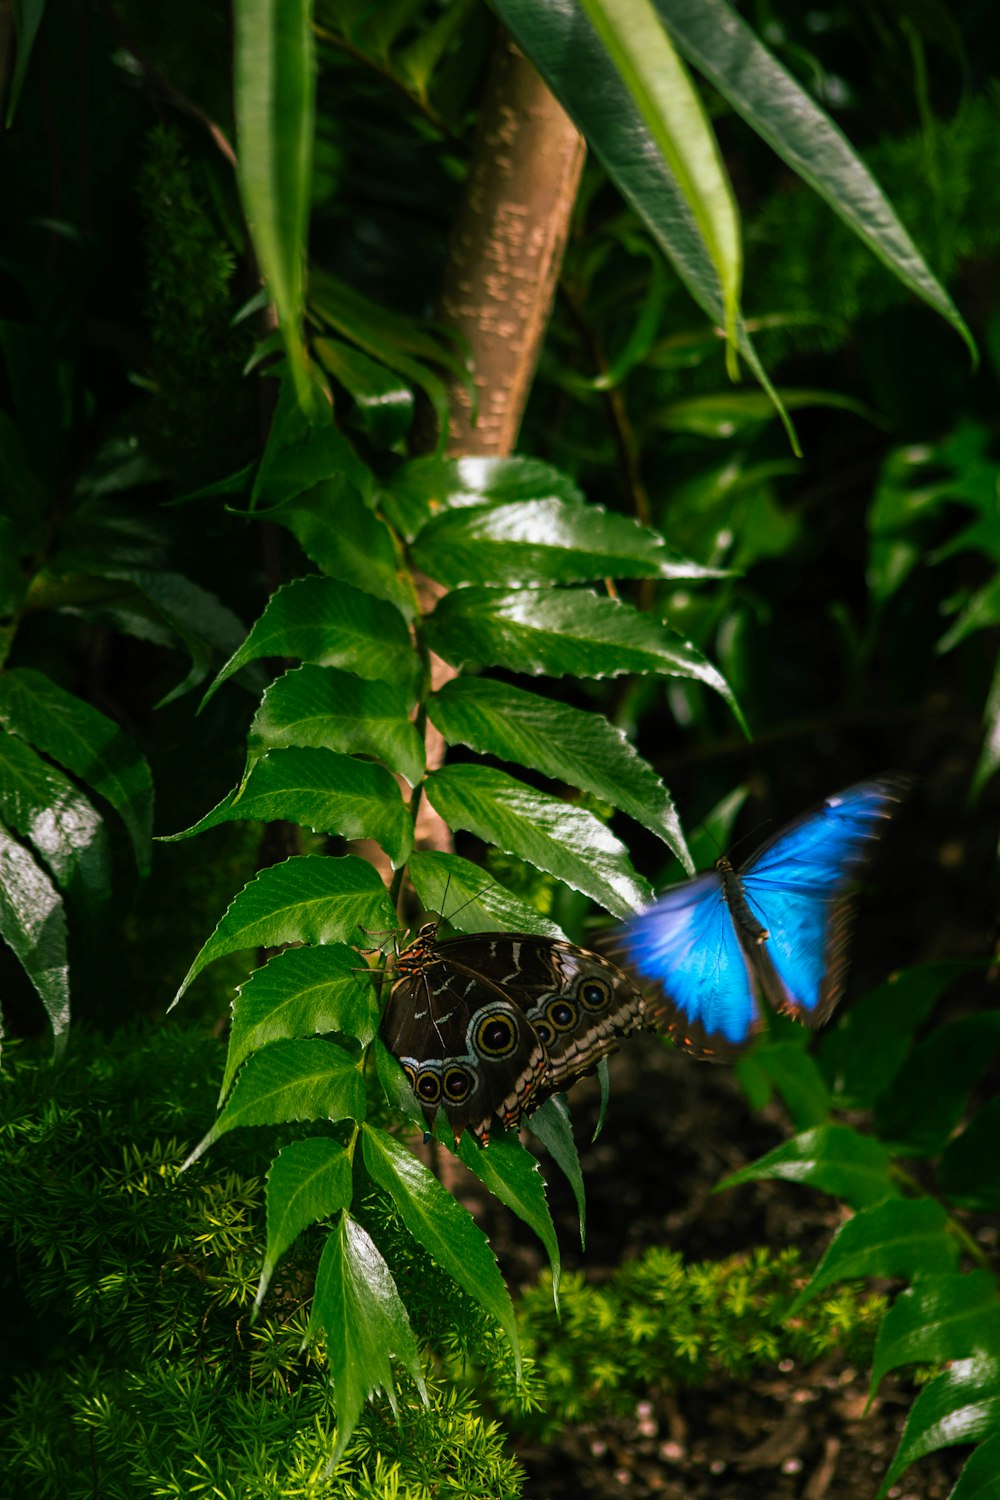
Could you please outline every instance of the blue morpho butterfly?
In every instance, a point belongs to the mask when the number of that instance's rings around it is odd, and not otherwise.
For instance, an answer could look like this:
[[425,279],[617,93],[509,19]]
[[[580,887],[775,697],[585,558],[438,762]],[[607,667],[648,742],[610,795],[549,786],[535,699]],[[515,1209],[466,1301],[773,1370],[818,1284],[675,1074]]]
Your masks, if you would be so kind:
[[743,1046],[764,1021],[760,1000],[815,1027],[827,1019],[841,996],[847,965],[851,884],[908,787],[905,776],[887,775],[859,783],[837,794],[778,833],[737,870],[724,855],[712,870],[664,891],[655,902],[615,932],[609,948],[646,992],[647,1009],[678,1045],[707,1059],[724,1060]]

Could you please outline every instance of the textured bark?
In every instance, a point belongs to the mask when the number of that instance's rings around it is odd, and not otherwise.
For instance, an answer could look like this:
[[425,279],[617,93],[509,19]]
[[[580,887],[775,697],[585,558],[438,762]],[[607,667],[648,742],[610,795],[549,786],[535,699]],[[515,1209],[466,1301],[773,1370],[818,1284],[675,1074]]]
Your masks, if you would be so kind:
[[[453,230],[440,301],[441,318],[461,333],[470,347],[479,415],[474,422],[470,392],[460,381],[453,381],[449,394],[451,419],[447,451],[453,457],[477,456],[506,457],[513,452],[551,311],[585,153],[584,141],[526,57],[501,33],[489,73],[464,198]],[[443,822],[424,800],[417,816],[417,846],[451,849],[451,837]],[[446,746],[436,730],[428,725],[426,751],[429,770],[442,764]],[[435,656],[430,669],[435,691],[456,672]],[[420,581],[422,607],[429,610],[443,590],[429,580]]]

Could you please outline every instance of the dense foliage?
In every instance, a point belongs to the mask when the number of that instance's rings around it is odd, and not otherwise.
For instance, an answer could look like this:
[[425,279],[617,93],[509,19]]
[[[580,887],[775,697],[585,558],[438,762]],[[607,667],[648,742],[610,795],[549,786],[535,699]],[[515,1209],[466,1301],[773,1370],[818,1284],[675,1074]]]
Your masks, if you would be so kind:
[[[497,0],[494,8],[588,136],[591,153],[517,458],[446,458],[449,400],[470,378],[463,346],[433,315],[497,21],[478,0],[380,6],[236,0],[232,57],[223,19],[156,5],[16,9],[4,155],[10,185],[0,328],[0,982],[7,1027],[28,1038],[3,1079],[8,1148],[0,1234],[17,1253],[2,1429],[16,1474],[44,1494],[518,1494],[518,1468],[456,1373],[471,1360],[483,1402],[536,1427],[613,1406],[620,1390],[874,1343],[873,1386],[898,1366],[931,1366],[884,1486],[936,1446],[978,1443],[953,1494],[968,1497],[1000,1474],[997,1284],[975,1217],[999,1207],[991,1074],[1000,1028],[981,981],[991,944],[1000,709],[996,396],[996,40],[977,8],[748,6]],[[413,1099],[377,1035],[380,989],[366,964],[425,909],[467,932],[517,930],[588,942],[602,911],[620,918],[725,846],[748,790],[780,816],[887,765],[923,779],[867,914],[857,969],[872,983],[904,962],[809,1053],[805,1035],[779,1026],[738,1068],[753,1107],[778,1099],[795,1134],[731,1182],[781,1176],[828,1191],[853,1211],[814,1271],[766,1249],[743,1266],[686,1267],[658,1246],[600,1295],[571,1280],[554,1323],[561,1258],[537,1160],[513,1133],[456,1154],[543,1242],[553,1275],[516,1309],[482,1230],[414,1153]],[[582,1200],[584,1190],[568,1111],[553,1099],[529,1123]],[[174,995],[209,1030],[232,1008],[227,1054],[183,1029],[144,1030]],[[884,1302],[834,1285],[875,1275],[904,1281],[876,1335]],[[418,829],[428,808],[452,845],[428,848]],[[428,725],[448,746],[443,764],[426,755]],[[43,1010],[57,1045],[51,1062],[38,1038]],[[759,385],[729,383],[741,360]],[[223,1091],[212,1125],[211,1068]]]

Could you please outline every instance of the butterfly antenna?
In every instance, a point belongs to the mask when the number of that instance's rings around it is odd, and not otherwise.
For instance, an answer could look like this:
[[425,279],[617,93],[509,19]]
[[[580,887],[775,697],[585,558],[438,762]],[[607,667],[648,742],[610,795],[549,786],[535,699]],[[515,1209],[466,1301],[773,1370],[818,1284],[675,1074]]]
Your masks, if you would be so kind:
[[446,920],[451,925],[453,925],[453,918],[468,907],[478,901],[489,891],[498,885],[495,880],[491,880],[488,885],[468,899],[458,907],[446,919],[442,911],[442,920]]

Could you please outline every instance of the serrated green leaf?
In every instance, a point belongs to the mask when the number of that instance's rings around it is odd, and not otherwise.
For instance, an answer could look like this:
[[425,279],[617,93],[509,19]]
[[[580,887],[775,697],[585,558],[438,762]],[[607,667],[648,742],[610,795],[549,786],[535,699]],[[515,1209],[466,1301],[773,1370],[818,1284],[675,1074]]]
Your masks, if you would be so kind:
[[1000,1432],[984,1440],[970,1455],[956,1483],[947,1500],[994,1500],[1000,1488]]
[[799,1134],[748,1166],[726,1177],[718,1186],[718,1190],[757,1180],[774,1178],[805,1183],[836,1195],[854,1208],[863,1208],[901,1194],[890,1174],[891,1156],[882,1143],[847,1126],[826,1123]]
[[66,943],[66,927],[63,902],[51,881],[29,852],[0,826],[0,936],[13,951],[42,1001],[52,1027],[56,1057],[64,1051],[68,1032],[70,1013],[69,973]]
[[518,1378],[521,1372],[521,1357],[513,1306],[488,1242],[467,1211],[442,1187],[433,1174],[394,1138],[366,1124],[362,1126],[362,1140],[365,1165],[373,1181],[392,1197],[408,1230],[442,1268],[502,1326],[514,1352]]
[[983,1106],[961,1133],[951,1140],[942,1155],[939,1168],[939,1180],[942,1191],[952,1202],[976,1211],[994,1211],[1000,1208],[1000,1174],[997,1169],[997,1143],[1000,1138],[1000,1097],[994,1097]]
[[380,507],[403,539],[410,543],[425,524],[440,512],[471,506],[500,505],[543,499],[561,499],[572,505],[583,504],[582,492],[570,476],[536,458],[518,457],[503,459],[475,456],[453,459],[425,456],[400,465],[380,495]]
[[278,1040],[307,1036],[312,1033],[342,1032],[368,1045],[378,1027],[378,999],[375,980],[354,949],[338,942],[311,947],[287,948],[277,954],[238,988],[233,1004],[233,1014],[220,1104],[247,1055]]
[[466,583],[523,586],[548,583],[569,583],[601,578],[693,579],[719,576],[718,572],[673,553],[662,536],[630,518],[581,501],[552,497],[447,511],[425,525],[410,548],[414,565],[449,588]]
[[288,382],[282,380],[278,403],[252,492],[252,510],[257,514],[290,502],[330,480],[337,481],[340,489],[353,489],[367,502],[373,493],[374,475],[358,455],[347,437],[334,424],[328,407],[318,418],[308,419],[297,405]]
[[529,787],[502,772],[483,765],[463,764],[444,767],[428,776],[424,788],[431,803],[452,829],[465,829],[506,852],[517,855],[594,899],[618,917],[625,917],[652,901],[652,888],[635,873],[625,847],[594,814]]
[[408,873],[425,911],[437,913],[458,931],[470,933],[503,930],[563,939],[565,935],[557,925],[490,877],[482,868],[457,856],[437,851],[417,850],[409,860]]
[[277,947],[289,943],[329,944],[357,937],[358,929],[374,931],[395,929],[395,913],[383,883],[373,867],[356,856],[301,855],[264,869],[235,896],[220,922],[194,960],[171,1005],[175,1005],[198,974],[215,959],[229,953],[257,947]]
[[449,745],[463,743],[479,753],[523,764],[550,777],[589,792],[625,812],[664,841],[674,851],[688,875],[694,872],[673,800],[652,768],[639,756],[622,731],[595,712],[586,712],[488,678],[456,677],[445,684],[428,702],[429,715]]
[[394,372],[341,340],[318,337],[314,342],[314,350],[321,364],[349,393],[355,402],[362,425],[376,448],[384,451],[392,448],[406,437],[412,423],[414,400],[412,388]]
[[184,1169],[191,1165],[222,1135],[235,1128],[321,1120],[364,1119],[366,1103],[365,1086],[356,1060],[336,1044],[316,1039],[278,1041],[251,1056],[237,1079],[230,1098],[205,1136],[184,1161]]
[[266,689],[248,735],[248,756],[253,762],[263,751],[293,745],[319,747],[347,753],[371,755],[415,785],[424,774],[424,747],[414,725],[408,718],[406,692],[388,683],[363,679],[331,667],[306,664],[285,673]]
[[715,667],[692,645],[668,627],[620,601],[585,590],[528,589],[511,591],[484,587],[457,588],[446,594],[426,621],[427,640],[432,649],[460,669],[499,665],[524,673],[599,678],[630,673],[656,673],[691,678],[705,683],[723,696],[742,724],[742,717],[729,686]]
[[492,1136],[488,1149],[480,1147],[466,1131],[459,1143],[457,1155],[496,1198],[520,1217],[535,1233],[544,1245],[552,1271],[553,1295],[557,1305],[561,1263],[556,1233],[545,1194],[545,1183],[536,1160],[512,1131]]
[[753,31],[725,0],[653,0],[680,50],[780,157],[812,187],[903,283],[950,322],[976,357],[973,339],[945,290],[938,284],[872,175],[835,124],[759,40]]
[[313,576],[293,581],[276,591],[245,641],[222,668],[203,699],[203,705],[220,685],[248,662],[271,656],[294,658],[347,669],[364,678],[386,680],[412,690],[418,665],[403,616],[391,605],[340,581]]
[[585,1248],[585,1184],[573,1135],[568,1105],[561,1096],[553,1096],[543,1102],[525,1121],[527,1128],[544,1146],[571,1186],[578,1209],[581,1249]]
[[923,1279],[899,1293],[880,1326],[872,1367],[870,1395],[874,1396],[886,1373],[907,1364],[942,1364],[980,1352],[989,1353],[1000,1347],[1000,1303],[996,1282],[989,1272],[980,1269],[969,1274],[954,1273]]
[[810,1281],[797,1298],[789,1312],[794,1316],[803,1305],[825,1287],[837,1281],[866,1276],[909,1277],[940,1274],[954,1270],[958,1257],[958,1243],[949,1235],[947,1213],[936,1201],[923,1198],[907,1200],[890,1199],[858,1211],[834,1236]]
[[402,567],[390,528],[369,507],[353,485],[340,478],[329,479],[271,509],[257,512],[262,518],[283,525],[295,536],[306,556],[328,577],[348,582],[364,592],[394,604],[409,619],[418,611],[412,580]]
[[909,1413],[901,1441],[879,1492],[879,1500],[910,1465],[929,1453],[945,1447],[977,1442],[996,1433],[1000,1423],[1000,1360],[994,1352],[955,1362],[919,1393]]
[[319,406],[310,377],[302,335],[304,260],[308,221],[315,106],[315,68],[311,0],[236,0],[235,103],[238,133],[239,184],[257,258],[268,284],[300,404],[305,411]]
[[423,1133],[426,1129],[426,1122],[420,1105],[398,1059],[385,1046],[377,1036],[373,1044],[376,1074],[390,1108],[409,1121]]
[[312,1138],[293,1142],[282,1149],[272,1163],[267,1176],[267,1244],[254,1307],[259,1310],[277,1263],[302,1231],[311,1225],[350,1206],[352,1195],[352,1165],[350,1156],[340,1144],[328,1138]]
[[887,1091],[877,1100],[875,1120],[879,1135],[903,1151],[917,1155],[933,1155],[944,1147],[959,1122],[969,1093],[1000,1046],[1000,1010],[966,1016],[936,1029],[916,1046]]
[[0,730],[0,817],[6,825],[29,841],[47,864],[59,886],[85,903],[106,901],[110,895],[111,867],[103,820],[92,804],[63,773],[42,759],[24,740]]
[[342,1457],[366,1399],[378,1390],[384,1390],[394,1411],[397,1407],[392,1358],[398,1359],[414,1381],[426,1405],[428,1399],[414,1336],[389,1268],[366,1231],[345,1211],[337,1228],[330,1235],[318,1269],[310,1325],[311,1332],[324,1332],[337,1409],[337,1436],[331,1462],[336,1463]]
[[194,825],[180,833],[161,837],[164,842],[183,840],[226,821],[249,820],[269,821],[286,820],[314,830],[353,839],[373,838],[382,846],[396,868],[405,862],[412,848],[413,822],[394,777],[384,767],[327,749],[291,747],[270,751],[255,761],[244,781]]
[[153,796],[152,779],[146,761],[133,743],[111,719],[49,680],[44,674],[29,668],[16,668],[0,675],[0,725],[24,739],[78,776],[109,802],[122,819],[128,831],[139,870],[145,875],[149,867]]

